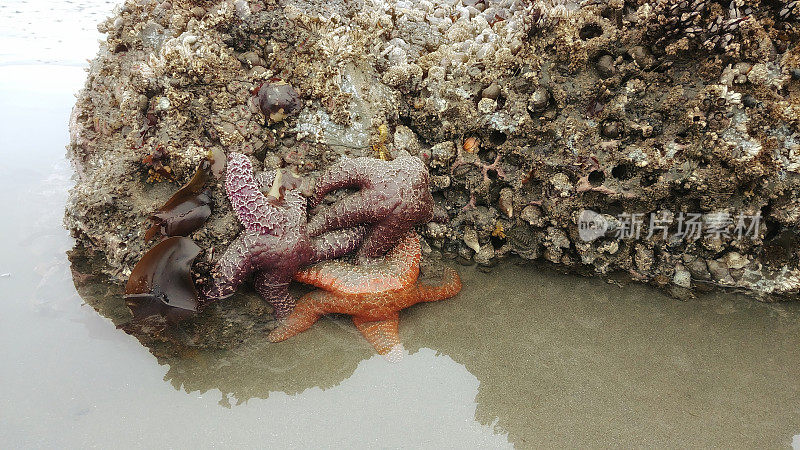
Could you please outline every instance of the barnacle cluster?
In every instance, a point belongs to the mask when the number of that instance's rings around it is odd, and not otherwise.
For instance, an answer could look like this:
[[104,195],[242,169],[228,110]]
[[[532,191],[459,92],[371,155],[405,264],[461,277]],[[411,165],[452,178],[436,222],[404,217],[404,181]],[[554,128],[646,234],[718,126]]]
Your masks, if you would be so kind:
[[[391,0],[260,2],[242,0],[197,2],[148,0],[127,3],[99,28],[107,33],[72,115],[70,152],[79,175],[65,221],[81,242],[104,252],[114,276],[124,279],[143,252],[140,223],[171,195],[164,183],[142,183],[141,160],[159,144],[170,150],[169,166],[177,181],[186,182],[207,150],[251,155],[256,170],[286,168],[304,176],[314,176],[344,155],[390,159],[403,149],[425,161],[437,205],[448,211],[449,223],[428,225],[421,231],[432,249],[487,268],[500,258],[515,255],[600,274],[622,271],[635,278],[681,292],[712,285],[744,289],[759,294],[793,295],[800,292],[800,255],[791,244],[800,231],[800,33],[797,1],[611,0]],[[203,249],[224,248],[241,230],[218,186],[209,192],[215,211],[197,238]],[[691,238],[678,235],[678,223],[691,215],[710,227],[721,215],[761,217],[761,227],[742,240],[733,222],[723,232]],[[596,211],[610,232],[591,241],[580,238],[578,221],[582,210]],[[650,232],[650,216],[671,219],[666,235]],[[645,217],[641,235],[625,235],[630,217]],[[285,89],[286,97],[269,95],[265,88]],[[197,260],[212,261],[219,256],[210,250]]]

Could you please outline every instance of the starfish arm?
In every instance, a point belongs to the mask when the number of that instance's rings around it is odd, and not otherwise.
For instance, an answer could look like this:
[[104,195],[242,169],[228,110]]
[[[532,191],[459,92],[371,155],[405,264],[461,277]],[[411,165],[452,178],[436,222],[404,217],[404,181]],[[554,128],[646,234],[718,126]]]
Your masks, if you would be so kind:
[[265,270],[258,271],[254,278],[254,286],[257,291],[273,308],[276,319],[281,320],[285,318],[291,313],[295,306],[295,300],[290,294],[288,289],[290,280],[285,276]]
[[419,301],[430,302],[445,299],[455,296],[461,289],[462,285],[461,280],[457,272],[453,268],[445,267],[444,270],[443,280],[439,283],[435,285],[431,285],[422,283],[418,283]]
[[369,173],[375,162],[369,158],[344,158],[328,168],[316,181],[315,186],[314,193],[309,202],[310,208],[318,205],[327,194],[338,189],[349,187],[364,187],[370,183]]
[[402,238],[385,256],[386,260],[391,266],[391,274],[401,285],[413,283],[418,279],[421,256],[421,245],[419,235],[415,232],[405,232]]
[[372,195],[360,192],[354,194],[346,197],[321,211],[311,218],[307,227],[307,231],[310,236],[317,236],[328,231],[343,228],[348,228],[360,225],[371,223],[381,219],[382,213],[381,208],[376,208],[376,201],[372,199]]
[[375,258],[380,257],[386,254],[396,247],[407,234],[409,229],[413,228],[415,222],[399,217],[389,216],[379,223],[375,224],[369,231],[365,238],[363,243],[358,252],[359,258]]
[[395,312],[394,314],[384,320],[372,321],[356,316],[352,318],[353,322],[357,328],[378,353],[384,356],[391,362],[395,362],[402,358],[403,350],[402,345],[400,341],[398,328],[399,322],[399,313]]
[[245,228],[254,230],[262,234],[268,234],[282,217],[279,209],[269,204],[268,199],[260,190],[253,174],[252,166],[248,157],[242,154],[234,152],[228,155],[225,183],[226,193],[235,213]]
[[222,299],[231,296],[249,273],[253,270],[249,255],[250,254],[248,240],[246,234],[242,233],[231,243],[217,262],[214,267],[211,285],[204,292],[205,297],[209,299]]
[[340,290],[342,284],[347,282],[354,274],[353,265],[342,261],[332,260],[310,266],[296,273],[294,277],[296,281],[329,290]]
[[312,252],[313,252],[311,263],[338,258],[356,250],[362,242],[367,231],[367,228],[363,226],[358,227],[336,230],[325,233],[311,240]]
[[325,303],[329,301],[335,301],[334,295],[325,291],[317,290],[309,293],[302,297],[289,316],[282,321],[279,326],[270,332],[268,339],[274,343],[283,341],[300,333],[311,327],[322,315],[326,313],[325,307]]
[[357,265],[337,260],[322,262],[304,269],[295,274],[295,280],[341,294],[351,294],[392,290],[399,289],[414,283],[419,276],[419,264],[421,251],[419,237],[416,233],[411,232],[393,249],[385,256],[378,259],[366,260]]

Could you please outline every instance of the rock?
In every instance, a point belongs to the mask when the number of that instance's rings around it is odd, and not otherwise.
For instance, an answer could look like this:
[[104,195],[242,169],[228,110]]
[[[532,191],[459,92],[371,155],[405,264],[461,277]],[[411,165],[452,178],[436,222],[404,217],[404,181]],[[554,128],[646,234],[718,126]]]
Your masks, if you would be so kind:
[[596,64],[596,68],[601,77],[606,78],[610,77],[614,75],[616,71],[614,57],[608,54],[605,54],[598,59]]
[[550,178],[550,182],[553,189],[557,192],[560,197],[569,197],[573,190],[573,186],[567,175],[563,173],[557,173]]
[[394,135],[394,144],[396,148],[407,151],[412,155],[418,155],[421,149],[421,146],[415,133],[409,128],[403,125],[397,125]]
[[455,157],[456,153],[456,145],[451,141],[445,141],[447,142],[442,142],[435,145],[431,148],[431,152],[430,167],[435,168],[445,167],[449,165]]
[[491,245],[484,246],[475,254],[474,259],[477,264],[481,266],[489,266],[493,265],[492,260],[494,257],[495,251]]
[[614,120],[610,120],[603,123],[601,128],[601,132],[603,136],[611,139],[615,139],[619,138],[622,134],[623,128],[622,124],[618,121]]
[[636,253],[635,256],[635,263],[638,270],[643,273],[648,273],[653,265],[653,253],[652,249],[645,245],[637,243],[635,246]]
[[695,258],[688,262],[686,266],[691,273],[693,278],[703,280],[711,280],[711,275],[708,269],[708,267],[705,261],[699,258]]
[[[640,273],[642,279],[671,290],[685,288],[685,274],[675,275],[678,263],[692,276],[691,288],[720,284],[760,296],[795,297],[800,290],[800,262],[788,251],[765,241],[767,225],[789,240],[800,223],[800,209],[795,198],[800,189],[798,57],[788,43],[800,41],[800,32],[788,7],[777,11],[773,2],[748,2],[745,20],[726,21],[729,11],[717,2],[611,2],[607,6],[562,2],[494,2],[471,0],[453,5],[424,0],[373,3],[356,14],[348,2],[293,1],[273,8],[250,2],[129,2],[98,27],[106,33],[70,119],[69,156],[77,172],[64,222],[76,240],[104,257],[108,273],[121,282],[148,248],[142,237],[142,220],[169,198],[170,186],[185,184],[209,148],[251,154],[256,171],[285,166],[309,181],[342,156],[390,157],[403,149],[425,161],[437,205],[448,210],[451,221],[426,235],[464,263],[493,251],[492,263],[512,250],[525,258],[544,258],[569,270]],[[197,277],[207,275],[209,265],[240,232],[219,179],[210,185],[211,218],[193,237],[206,254],[198,256]],[[690,238],[674,233],[693,214],[704,214],[724,210],[733,220],[726,235]],[[255,90],[281,82],[295,90],[281,108],[267,100],[267,121],[254,103]],[[591,243],[580,239],[578,217],[582,210],[593,210],[608,229]],[[175,183],[148,181],[145,157],[161,151]],[[648,237],[651,214],[669,211],[670,233],[665,239]],[[740,214],[751,217],[763,211],[759,229],[740,239],[733,232]],[[641,221],[641,235],[622,236],[630,222],[632,213]]]
[[524,208],[521,214],[521,218],[529,223],[530,225],[538,227],[543,227],[545,223],[545,220],[540,207],[533,205],[529,205]]
[[485,88],[482,92],[482,98],[497,100],[500,95],[500,88],[496,83],[492,83],[492,84]]
[[514,216],[513,198],[513,190],[509,188],[505,188],[501,190],[499,199],[498,204],[500,210],[506,217],[511,218]]
[[528,105],[529,112],[534,113],[538,113],[544,111],[547,107],[550,101],[550,95],[547,89],[541,86],[537,87],[531,95]]
[[729,269],[743,269],[747,265],[749,261],[747,259],[737,252],[730,252],[725,255],[725,263]]

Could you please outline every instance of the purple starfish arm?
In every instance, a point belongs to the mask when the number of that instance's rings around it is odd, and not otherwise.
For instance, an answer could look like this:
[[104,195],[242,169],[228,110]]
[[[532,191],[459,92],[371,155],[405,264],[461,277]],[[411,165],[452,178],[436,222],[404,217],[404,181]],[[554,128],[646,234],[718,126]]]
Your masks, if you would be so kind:
[[[288,291],[280,287],[281,284],[288,284],[297,270],[311,261],[313,253],[310,240],[306,232],[305,199],[296,191],[281,187],[279,197],[264,196],[257,182],[266,182],[266,177],[254,177],[250,161],[245,155],[233,153],[229,155],[225,183],[227,195],[235,213],[244,226],[244,230],[229,246],[214,266],[212,283],[204,294],[210,299],[220,299],[232,295],[243,281],[252,273],[257,273],[256,288],[275,309],[276,315],[284,315],[291,311]],[[280,184],[279,172],[275,170],[270,178]]]
[[358,249],[362,243],[369,230],[364,226],[357,226],[359,227],[335,230],[328,232],[311,239],[312,253],[312,258],[310,263],[314,263],[326,260],[339,258]]
[[[267,266],[267,261],[263,261],[264,253],[270,250],[260,242],[259,237],[245,229],[228,247],[216,263],[213,270],[213,279],[211,284],[204,294],[208,299],[223,299],[231,296],[248,276],[262,266]],[[255,260],[257,255],[262,257],[260,262]]]
[[309,221],[308,232],[310,236],[317,236],[335,229],[349,228],[361,225],[372,225],[358,253],[359,257],[375,258],[382,255],[395,246],[411,228],[418,224],[430,221],[434,217],[433,199],[430,192],[428,171],[420,159],[404,152],[392,161],[364,157],[342,160],[328,169],[319,178],[310,204],[318,204],[327,193],[345,187],[360,187],[359,191],[321,210]]
[[[362,241],[366,231],[364,227],[333,231],[311,239],[306,230],[306,200],[300,193],[300,179],[279,169],[254,176],[249,159],[244,155],[233,153],[229,156],[225,184],[228,197],[237,216],[245,228],[229,246],[216,263],[212,272],[212,282],[204,294],[209,300],[221,299],[232,295],[243,281],[251,274],[255,274],[254,285],[259,294],[274,307],[276,317],[281,319],[290,313],[294,305],[294,300],[288,292],[288,286],[297,270],[311,263],[341,256],[356,249]],[[270,195],[262,194],[269,189]]]
[[287,279],[285,274],[272,272],[265,270],[256,273],[253,282],[256,290],[262,298],[267,299],[273,308],[275,317],[280,320],[288,316],[294,308],[295,304],[295,300],[290,294],[288,289],[289,285],[292,280],[292,275]]
[[228,158],[225,183],[226,193],[235,213],[245,228],[254,230],[261,234],[271,233],[275,226],[282,218],[284,214],[280,209],[270,204],[266,196],[260,191],[253,174],[252,166],[248,157],[239,153],[231,153]]
[[356,187],[363,188],[372,185],[368,175],[372,158],[353,158],[343,157],[338,162],[331,166],[317,179],[313,195],[309,200],[309,207],[314,207],[318,205],[327,194],[338,189],[349,187]]

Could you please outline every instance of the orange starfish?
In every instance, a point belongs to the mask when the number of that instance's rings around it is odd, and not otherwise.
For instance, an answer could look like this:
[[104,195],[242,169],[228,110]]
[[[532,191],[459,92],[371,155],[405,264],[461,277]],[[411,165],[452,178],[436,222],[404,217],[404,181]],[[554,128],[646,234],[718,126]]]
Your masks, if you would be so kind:
[[270,342],[280,342],[308,329],[323,315],[329,313],[340,313],[352,315],[353,323],[378,352],[392,362],[398,360],[404,355],[398,332],[399,311],[420,302],[435,301],[455,296],[461,290],[461,280],[455,270],[446,267],[444,280],[441,284],[434,286],[418,282],[421,251],[419,236],[412,231],[384,257],[365,261],[357,265],[335,260],[319,263],[296,274],[294,279],[321,288],[302,297],[292,312],[269,336]]

